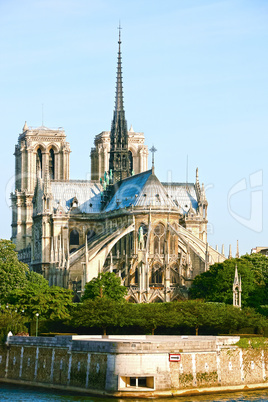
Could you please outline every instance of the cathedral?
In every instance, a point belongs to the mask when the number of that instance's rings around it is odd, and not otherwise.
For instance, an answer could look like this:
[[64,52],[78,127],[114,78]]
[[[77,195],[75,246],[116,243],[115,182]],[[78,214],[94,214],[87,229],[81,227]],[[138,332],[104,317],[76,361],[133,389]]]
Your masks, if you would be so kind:
[[119,32],[115,104],[111,129],[95,136],[94,146],[91,150],[91,180],[69,180],[69,165],[70,146],[63,129],[53,130],[43,126],[36,128],[28,127],[26,122],[15,146],[15,191],[11,194],[12,208],[12,240],[15,244],[19,259],[29,265],[30,269],[42,274],[50,284],[72,289],[78,301],[84,290],[85,284],[102,272],[115,272],[128,291],[127,299],[133,303],[170,301],[187,298],[188,290],[195,276],[209,269],[209,265],[226,260],[224,254],[212,248],[207,241],[207,202],[204,185],[200,185],[197,168],[195,183],[160,182],[155,173],[154,156],[156,149],[152,146],[152,166],[148,170],[148,149],[143,132],[135,132],[132,126],[128,129],[123,102],[122,62],[121,56],[121,38]]

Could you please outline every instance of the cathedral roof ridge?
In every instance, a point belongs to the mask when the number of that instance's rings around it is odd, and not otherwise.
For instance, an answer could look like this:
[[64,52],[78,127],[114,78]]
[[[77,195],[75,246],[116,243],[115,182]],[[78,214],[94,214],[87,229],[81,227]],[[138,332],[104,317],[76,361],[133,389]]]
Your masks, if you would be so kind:
[[186,186],[184,187],[189,186],[195,186],[195,183],[183,182],[161,182],[163,186]]

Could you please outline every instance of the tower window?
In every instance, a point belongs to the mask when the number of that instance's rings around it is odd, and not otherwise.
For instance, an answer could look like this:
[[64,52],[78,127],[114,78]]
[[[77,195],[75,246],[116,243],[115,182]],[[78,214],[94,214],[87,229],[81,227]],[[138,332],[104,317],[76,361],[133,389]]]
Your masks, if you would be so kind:
[[129,167],[131,173],[133,170],[133,158],[132,153],[129,149],[128,153],[129,163]]
[[50,149],[49,154],[49,171],[50,179],[54,180],[55,176],[55,157],[54,150],[52,149]]
[[40,173],[42,178],[42,152],[40,148],[38,148],[36,158],[36,172],[38,175],[40,171]]

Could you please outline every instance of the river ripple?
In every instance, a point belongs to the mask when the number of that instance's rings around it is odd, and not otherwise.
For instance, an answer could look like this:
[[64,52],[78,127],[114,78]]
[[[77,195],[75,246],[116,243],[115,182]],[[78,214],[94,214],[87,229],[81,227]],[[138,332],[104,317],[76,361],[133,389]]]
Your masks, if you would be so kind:
[[[8,385],[4,384],[0,384],[0,401],[19,402],[46,402],[50,401],[61,402],[73,402],[77,401],[94,402],[139,402],[142,400],[134,399],[124,399],[83,396],[79,395],[73,395],[69,393],[52,392]],[[226,394],[206,395],[195,397],[196,396],[186,397],[182,397],[159,399],[152,399],[156,402],[249,402],[256,401],[268,402],[268,393],[267,389],[262,391],[257,391],[230,393]],[[143,398],[142,402],[146,401]]]

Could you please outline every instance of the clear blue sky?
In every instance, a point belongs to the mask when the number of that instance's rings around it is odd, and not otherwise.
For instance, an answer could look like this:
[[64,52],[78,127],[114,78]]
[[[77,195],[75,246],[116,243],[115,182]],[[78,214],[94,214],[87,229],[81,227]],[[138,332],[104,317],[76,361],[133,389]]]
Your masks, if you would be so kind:
[[233,252],[239,238],[241,253],[249,252],[253,246],[268,246],[267,210],[268,182],[267,168],[268,122],[268,2],[264,0],[142,0],[0,0],[0,60],[1,186],[0,208],[1,212],[0,237],[9,239],[11,218],[9,194],[14,173],[14,147],[25,121],[31,126],[40,126],[42,122],[42,104],[44,104],[44,125],[51,127],[64,127],[71,146],[71,179],[88,178],[90,166],[89,154],[95,135],[110,128],[114,103],[118,31],[117,26],[120,19],[122,27],[123,76],[126,114],[128,126],[132,123],[135,131],[144,131],[147,145],[156,145],[156,174],[164,182],[171,173],[173,181],[185,181],[187,154],[189,161],[189,181],[195,181],[195,167],[199,167],[200,181],[205,183],[209,205],[209,241],[212,246],[232,243]]

